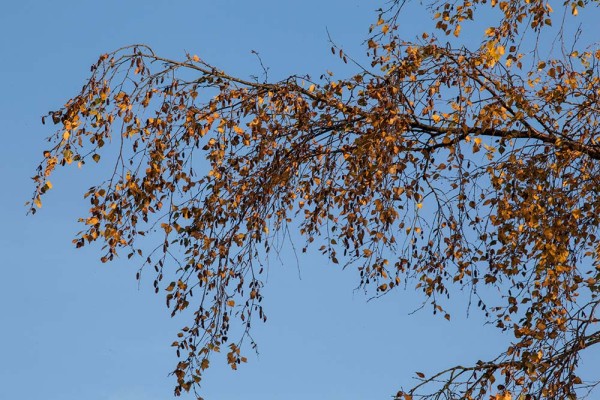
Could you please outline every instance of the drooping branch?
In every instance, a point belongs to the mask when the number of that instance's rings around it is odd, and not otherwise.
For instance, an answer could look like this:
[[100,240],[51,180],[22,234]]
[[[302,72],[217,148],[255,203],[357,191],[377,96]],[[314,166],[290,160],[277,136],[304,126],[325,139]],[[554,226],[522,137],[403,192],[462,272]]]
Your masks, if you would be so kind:
[[[213,354],[228,346],[227,361],[233,369],[246,360],[240,353],[255,319],[266,320],[262,304],[262,262],[272,250],[278,234],[294,229],[310,245],[315,244],[333,262],[356,268],[362,287],[380,296],[411,280],[435,310],[450,319],[443,306],[456,284],[479,296],[479,306],[488,320],[516,337],[514,343],[498,359],[470,367],[455,367],[429,377],[402,395],[429,398],[505,398],[518,394],[558,400],[574,394],[581,383],[575,372],[581,350],[598,343],[595,312],[599,278],[598,227],[600,223],[598,123],[599,53],[577,54],[569,60],[548,59],[530,71],[522,69],[518,50],[505,49],[523,20],[512,13],[487,33],[481,47],[474,50],[441,45],[434,36],[417,43],[401,41],[394,32],[396,15],[375,25],[382,30],[368,41],[373,71],[362,70],[347,79],[291,77],[278,82],[257,82],[232,76],[189,54],[183,62],[162,58],[141,44],[101,56],[81,92],[50,117],[59,128],[37,172],[33,204],[41,207],[41,196],[52,187],[49,178],[56,166],[110,160],[113,173],[86,193],[90,203],[89,215],[80,220],[86,228],[73,240],[78,248],[99,240],[106,245],[102,261],[109,261],[122,252],[142,257],[141,274],[154,267],[154,290],[165,289],[172,315],[194,306],[193,318],[173,344],[181,361],[176,365],[177,393],[197,388]],[[465,3],[462,9],[443,8],[439,29],[454,32],[472,5]],[[534,23],[547,14],[541,2],[526,4],[508,2],[502,12],[535,12]],[[486,300],[477,290],[483,286],[495,287],[500,297]],[[107,146],[117,143],[116,157],[106,152]],[[593,300],[581,307],[581,297]]]

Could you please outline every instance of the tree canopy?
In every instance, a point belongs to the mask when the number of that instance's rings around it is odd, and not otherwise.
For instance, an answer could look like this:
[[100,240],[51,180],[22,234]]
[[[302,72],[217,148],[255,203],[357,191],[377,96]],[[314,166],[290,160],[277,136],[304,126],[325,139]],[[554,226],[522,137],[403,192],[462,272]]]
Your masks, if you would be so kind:
[[250,325],[267,318],[262,306],[263,264],[270,252],[278,251],[282,237],[304,238],[303,251],[312,245],[337,265],[359,270],[360,286],[377,297],[401,287],[415,288],[436,313],[451,319],[446,307],[454,288],[469,290],[487,320],[512,335],[512,342],[499,357],[467,366],[454,366],[429,377],[419,373],[417,386],[398,390],[397,399],[566,399],[586,396],[599,382],[584,382],[577,374],[582,351],[599,343],[598,314],[600,283],[600,124],[600,49],[585,40],[591,26],[572,27],[585,13],[597,13],[597,1],[567,1],[554,5],[539,0],[439,1],[424,5],[432,17],[413,38],[402,37],[399,27],[406,18],[404,1],[394,0],[377,12],[364,45],[371,64],[361,65],[334,43],[331,52],[356,68],[356,74],[342,79],[327,71],[321,77],[291,76],[278,82],[232,76],[192,54],[179,61],[163,58],[146,45],[130,45],[99,57],[80,93],[46,117],[58,126],[34,178],[36,186],[30,209],[33,214],[52,185],[49,179],[58,166],[109,162],[109,174],[85,193],[90,203],[89,215],[80,219],[84,228],[73,241],[78,248],[99,240],[103,245],[103,263],[121,255],[143,259],[139,274],[154,274],[155,291],[165,288],[167,305],[173,315],[190,309],[189,321],[173,344],[180,360],[174,369],[176,394],[198,389],[213,353],[222,351],[233,370],[246,360],[243,351],[253,344]]

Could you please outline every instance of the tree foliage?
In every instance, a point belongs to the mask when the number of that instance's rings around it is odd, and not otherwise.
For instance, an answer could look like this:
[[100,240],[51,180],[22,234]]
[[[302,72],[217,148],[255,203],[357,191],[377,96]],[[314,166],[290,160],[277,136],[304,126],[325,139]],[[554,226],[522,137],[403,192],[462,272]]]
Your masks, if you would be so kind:
[[[469,289],[488,320],[514,336],[509,347],[496,358],[467,367],[456,366],[429,377],[419,374],[417,387],[398,391],[397,399],[563,399],[584,396],[598,382],[584,382],[576,375],[581,351],[599,343],[598,314],[600,283],[600,148],[599,141],[600,49],[580,42],[581,31],[569,30],[580,11],[596,13],[597,2],[568,0],[554,7],[542,0],[480,0],[449,2],[442,0],[428,5],[432,24],[412,40],[400,36],[404,2],[394,0],[378,13],[365,45],[371,65],[364,67],[355,62],[356,75],[341,79],[328,72],[318,79],[294,75],[277,83],[233,77],[191,54],[181,61],[162,58],[145,45],[129,46],[101,56],[79,94],[48,116],[59,126],[38,170],[31,212],[41,205],[41,196],[52,187],[49,178],[57,166],[98,162],[106,146],[112,173],[85,193],[92,205],[74,242],[78,248],[96,240],[104,244],[103,262],[122,254],[143,256],[144,270],[154,268],[156,292],[164,286],[172,315],[191,308],[193,313],[174,344],[180,360],[174,371],[177,380],[176,393],[197,389],[212,354],[223,350],[232,369],[246,360],[240,352],[250,337],[251,323],[267,319],[262,307],[262,262],[291,231],[300,234],[334,263],[358,269],[362,288],[380,296],[407,283],[422,292],[435,311],[450,319],[444,307],[453,288]],[[334,45],[331,50],[346,63],[350,57]]]

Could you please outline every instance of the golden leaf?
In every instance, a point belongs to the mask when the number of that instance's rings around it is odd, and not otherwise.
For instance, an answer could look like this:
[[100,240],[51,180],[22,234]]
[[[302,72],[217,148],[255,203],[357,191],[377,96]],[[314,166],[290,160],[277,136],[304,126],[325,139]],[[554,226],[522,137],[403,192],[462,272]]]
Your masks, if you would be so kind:
[[455,37],[459,37],[461,30],[461,25],[457,25],[455,28],[454,32],[453,33]]

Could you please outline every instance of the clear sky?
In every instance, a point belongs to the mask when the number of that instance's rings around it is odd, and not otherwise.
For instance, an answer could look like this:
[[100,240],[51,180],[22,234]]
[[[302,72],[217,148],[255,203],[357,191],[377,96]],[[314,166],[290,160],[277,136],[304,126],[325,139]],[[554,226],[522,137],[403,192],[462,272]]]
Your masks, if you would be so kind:
[[[62,171],[52,180],[55,187],[45,200],[44,207],[35,217],[26,216],[24,204],[34,188],[30,179],[46,145],[43,140],[53,128],[41,125],[40,117],[49,110],[58,108],[83,85],[91,65],[100,54],[133,43],[146,43],[166,57],[183,58],[188,51],[227,71],[244,77],[260,74],[261,68],[251,50],[258,51],[274,80],[295,73],[321,74],[327,68],[341,75],[352,70],[330,55],[327,28],[335,41],[361,60],[362,44],[379,2],[351,0],[287,2],[278,0],[234,1],[63,0],[47,1],[20,0],[3,3],[0,19],[0,75],[3,79],[0,100],[0,116],[3,144],[0,148],[0,209],[2,214],[0,277],[0,399],[39,400],[162,400],[171,398],[175,379],[167,375],[176,363],[170,344],[185,320],[169,317],[162,294],[154,295],[150,281],[138,285],[134,278],[139,264],[122,259],[101,265],[97,246],[76,251],[70,241],[79,228],[75,221],[87,211],[82,195],[104,168]],[[299,267],[288,252],[280,262],[272,259],[265,291],[268,322],[254,326],[260,355],[248,354],[249,362],[234,373],[219,358],[206,376],[203,393],[206,399],[342,399],[346,400],[388,398],[402,386],[410,387],[415,371],[432,372],[458,363],[465,364],[493,356],[508,341],[476,314],[467,320],[464,308],[467,298],[459,298],[451,322],[431,315],[430,309],[409,315],[423,299],[409,288],[369,302],[364,293],[353,291],[359,280],[356,271],[344,270],[313,254],[301,257]],[[417,31],[418,17],[404,29]]]

